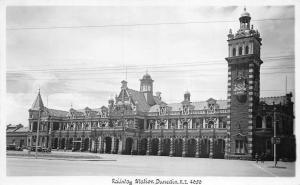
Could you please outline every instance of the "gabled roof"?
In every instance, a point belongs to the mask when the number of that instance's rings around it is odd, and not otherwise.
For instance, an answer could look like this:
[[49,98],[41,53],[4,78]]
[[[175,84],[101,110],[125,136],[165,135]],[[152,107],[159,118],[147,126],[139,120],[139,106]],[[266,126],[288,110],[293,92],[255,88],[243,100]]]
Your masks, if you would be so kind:
[[30,109],[33,110],[38,110],[36,111],[40,110],[43,110],[44,108],[43,102],[40,94],[40,91],[39,91],[37,96]]
[[140,92],[132,89],[127,89],[128,92],[134,103],[134,104],[139,103],[136,106],[138,111],[147,112],[149,111],[150,107],[147,103],[145,98],[143,94],[143,93]]

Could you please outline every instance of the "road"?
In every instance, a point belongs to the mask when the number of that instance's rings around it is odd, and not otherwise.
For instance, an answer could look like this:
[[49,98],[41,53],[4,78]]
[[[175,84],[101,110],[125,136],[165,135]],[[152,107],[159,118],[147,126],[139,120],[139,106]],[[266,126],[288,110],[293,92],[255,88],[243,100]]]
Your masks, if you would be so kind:
[[295,163],[278,162],[279,168],[272,168],[273,162],[257,163],[253,161],[230,160],[218,159],[196,158],[164,157],[166,156],[135,156],[125,155],[101,154],[102,161],[75,161],[52,159],[38,159],[19,157],[7,157],[7,165],[6,172],[8,176],[231,176],[254,177],[268,177],[279,176],[286,177],[295,175]]

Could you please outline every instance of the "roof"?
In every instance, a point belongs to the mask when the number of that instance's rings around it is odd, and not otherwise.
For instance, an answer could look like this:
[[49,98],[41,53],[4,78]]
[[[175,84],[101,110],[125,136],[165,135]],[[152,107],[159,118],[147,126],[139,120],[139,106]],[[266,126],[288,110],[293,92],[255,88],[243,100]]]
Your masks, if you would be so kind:
[[44,108],[45,112],[47,112],[48,115],[58,117],[66,117],[68,114],[68,112],[66,111],[54,109],[50,109],[46,107]]
[[11,128],[6,130],[6,132],[28,132],[29,130],[29,128],[27,127],[21,127],[17,128]]
[[[206,101],[200,101],[198,102],[191,102],[191,104],[194,108],[194,110],[203,110],[208,108],[208,102]],[[182,109],[182,103],[171,103],[166,105],[168,107],[170,107],[170,111],[178,111]],[[219,107],[219,109],[227,109],[227,100],[216,100],[216,103]],[[158,112],[159,110],[160,105],[155,105],[150,108],[149,112]]]
[[128,88],[127,90],[132,99],[134,103],[134,104],[139,103],[136,106],[138,111],[147,112],[149,111],[150,107],[147,103],[147,102],[143,94],[143,93],[140,92],[135,90],[131,89]]
[[260,98],[260,101],[266,103],[268,105],[273,105],[273,101],[275,104],[281,104],[279,103],[284,104],[288,103],[287,102],[287,97],[285,96],[277,96],[273,97],[264,97]]
[[35,100],[32,105],[31,110],[40,110],[44,109],[44,107],[42,99],[40,93],[40,91],[39,91],[37,96]]
[[22,127],[14,131],[17,132],[28,132],[29,130],[29,128],[27,127]]

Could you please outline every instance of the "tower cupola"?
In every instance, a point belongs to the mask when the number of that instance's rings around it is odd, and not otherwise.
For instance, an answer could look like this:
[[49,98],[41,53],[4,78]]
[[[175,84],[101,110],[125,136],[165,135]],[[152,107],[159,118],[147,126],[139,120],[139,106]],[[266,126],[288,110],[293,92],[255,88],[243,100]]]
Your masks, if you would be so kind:
[[240,19],[239,17],[240,25],[240,30],[250,30],[250,19],[251,21],[250,12],[249,14],[246,10],[246,8],[244,8],[243,14],[242,12]]
[[145,75],[144,74],[141,80],[140,78],[140,92],[142,92],[143,93],[146,100],[149,105],[151,106],[155,104],[155,101],[153,95],[153,81],[151,77],[148,73],[147,71]]

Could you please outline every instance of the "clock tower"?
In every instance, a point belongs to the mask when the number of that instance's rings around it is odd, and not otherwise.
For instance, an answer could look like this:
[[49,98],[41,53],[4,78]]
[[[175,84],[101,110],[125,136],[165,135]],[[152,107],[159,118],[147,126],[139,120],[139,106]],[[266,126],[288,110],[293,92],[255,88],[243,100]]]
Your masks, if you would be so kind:
[[226,59],[228,63],[228,113],[227,136],[225,156],[227,158],[235,158],[235,157],[247,159],[251,159],[255,150],[252,143],[254,143],[253,132],[255,125],[255,118],[257,114],[259,102],[260,92],[259,85],[260,87],[260,66],[263,62],[260,58],[261,40],[259,32],[253,29],[253,25],[250,26],[250,22],[251,18],[245,7],[244,10],[239,19],[240,23],[240,28],[234,35],[231,29],[229,30],[228,39],[228,56]]

